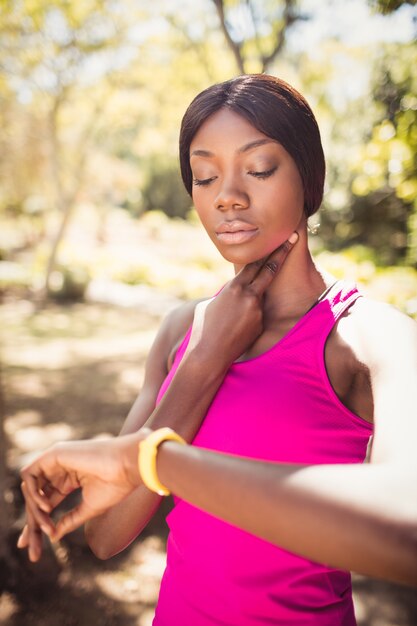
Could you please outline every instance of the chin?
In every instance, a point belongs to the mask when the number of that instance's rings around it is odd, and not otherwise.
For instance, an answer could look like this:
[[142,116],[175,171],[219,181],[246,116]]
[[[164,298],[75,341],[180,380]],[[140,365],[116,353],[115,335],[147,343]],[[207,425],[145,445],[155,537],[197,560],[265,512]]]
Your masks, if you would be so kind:
[[235,265],[242,266],[259,261],[265,261],[272,252],[286,241],[286,238],[281,241],[274,242],[272,246],[266,247],[256,247],[252,246],[252,250],[250,246],[231,246],[227,249],[218,247],[216,246],[219,252],[225,260]]
[[270,252],[267,252],[261,255],[254,253],[251,254],[247,252],[235,250],[219,250],[222,257],[227,261],[235,265],[242,266],[258,261],[263,261],[269,256]]

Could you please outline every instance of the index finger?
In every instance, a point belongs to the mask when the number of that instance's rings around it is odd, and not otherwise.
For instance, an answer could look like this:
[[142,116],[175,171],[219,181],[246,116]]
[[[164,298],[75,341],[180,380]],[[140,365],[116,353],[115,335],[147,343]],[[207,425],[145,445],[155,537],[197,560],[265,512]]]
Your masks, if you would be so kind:
[[279,271],[284,263],[286,258],[298,240],[299,236],[297,232],[294,232],[285,243],[271,253],[264,263],[260,268],[258,272],[250,283],[251,288],[259,297],[263,294]]

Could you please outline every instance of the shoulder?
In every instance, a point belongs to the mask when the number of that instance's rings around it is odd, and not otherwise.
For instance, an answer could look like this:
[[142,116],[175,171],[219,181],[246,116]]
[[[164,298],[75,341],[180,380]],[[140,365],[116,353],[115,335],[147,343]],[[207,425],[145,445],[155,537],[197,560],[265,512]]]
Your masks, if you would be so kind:
[[[392,342],[393,340],[406,337],[411,338],[417,338],[417,323],[410,317],[393,306],[385,303],[373,300],[364,296],[357,300],[351,308],[351,318],[356,327],[368,336],[372,338],[376,337],[381,338],[382,333],[387,342]],[[387,336],[387,331],[393,333],[394,337]]]
[[158,393],[169,370],[169,362],[174,346],[178,344],[187,331],[188,326],[192,323],[194,311],[197,301],[185,303],[168,314],[163,321],[156,336],[146,361],[144,382],[141,391],[131,409],[123,427],[122,433],[134,432],[144,424],[154,409]]
[[193,300],[183,304],[168,313],[162,322],[148,357],[147,369],[152,369],[156,367],[166,375],[170,368],[176,350],[183,339],[188,329],[192,325],[195,307],[202,300]]
[[376,426],[371,461],[381,461],[392,460],[403,463],[412,463],[415,467],[415,443],[417,439],[417,424],[415,408],[417,404],[417,324],[413,319],[392,306],[363,297],[357,300],[349,316],[360,360],[366,364],[369,369],[374,403],[374,419]]
[[409,359],[416,365],[417,353],[417,323],[411,318],[394,307],[385,303],[379,302],[366,297],[360,297],[348,311],[346,316],[341,319],[338,326],[340,330],[353,341],[362,361],[366,363],[371,369],[389,365],[398,360],[405,361]]
[[393,405],[400,400],[404,406],[415,405],[417,390],[417,325],[411,318],[389,305],[361,296],[340,318],[334,328],[326,345],[326,365],[331,382],[349,408],[369,421],[375,420],[381,422],[381,417],[387,412],[394,414]]
[[159,333],[164,336],[168,344],[171,348],[180,340],[184,337],[193,320],[195,308],[199,302],[204,300],[193,300],[184,303],[170,312],[163,321]]

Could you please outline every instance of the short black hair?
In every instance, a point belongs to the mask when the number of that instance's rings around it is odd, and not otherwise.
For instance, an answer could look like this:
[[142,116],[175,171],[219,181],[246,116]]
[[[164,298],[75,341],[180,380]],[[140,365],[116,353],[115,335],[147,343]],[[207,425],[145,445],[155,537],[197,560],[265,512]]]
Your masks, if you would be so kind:
[[179,150],[181,173],[187,192],[192,196],[192,176],[189,153],[191,142],[201,126],[211,115],[223,108],[227,108],[242,116],[262,133],[279,142],[295,161],[301,177],[304,191],[304,210],[308,217],[317,211],[322,202],[325,176],[325,161],[318,124],[310,107],[304,97],[286,82],[274,76],[262,74],[250,74],[240,76],[209,87],[196,96],[187,109],[183,118],[180,131]]

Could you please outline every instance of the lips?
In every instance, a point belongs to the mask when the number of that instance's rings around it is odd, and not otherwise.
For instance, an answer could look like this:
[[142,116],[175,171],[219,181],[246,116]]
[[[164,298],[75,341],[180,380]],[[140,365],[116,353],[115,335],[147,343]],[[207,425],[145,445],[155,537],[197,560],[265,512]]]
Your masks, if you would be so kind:
[[237,244],[249,241],[255,237],[258,232],[258,228],[252,224],[241,220],[234,220],[229,222],[222,222],[216,229],[217,238],[224,243],[231,244]]

